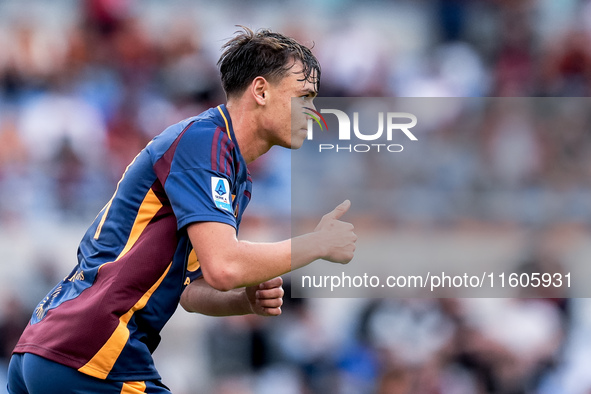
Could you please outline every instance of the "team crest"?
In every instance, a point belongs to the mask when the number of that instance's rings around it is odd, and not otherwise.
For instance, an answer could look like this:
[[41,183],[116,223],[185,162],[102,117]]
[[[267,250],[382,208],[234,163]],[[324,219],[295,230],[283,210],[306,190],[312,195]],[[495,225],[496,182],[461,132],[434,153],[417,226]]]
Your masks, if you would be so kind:
[[212,196],[215,204],[217,208],[230,212],[232,212],[232,209],[230,197],[230,190],[228,181],[224,178],[216,177],[212,177],[211,180]]

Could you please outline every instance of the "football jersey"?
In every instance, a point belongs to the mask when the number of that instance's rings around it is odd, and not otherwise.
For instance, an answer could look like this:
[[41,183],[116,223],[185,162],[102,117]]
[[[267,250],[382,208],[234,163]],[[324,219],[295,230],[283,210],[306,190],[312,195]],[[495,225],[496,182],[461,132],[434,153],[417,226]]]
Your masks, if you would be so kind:
[[154,366],[151,355],[160,341],[160,331],[175,311],[185,285],[203,275],[185,228],[191,223],[202,221],[223,222],[238,229],[242,215],[250,199],[252,182],[235,138],[230,117],[224,104],[168,128],[149,143],[126,169],[112,198],[98,215],[82,239],[78,251],[78,265],[39,304],[15,349],[16,353],[33,353],[101,379],[126,380],[147,380],[160,378]]

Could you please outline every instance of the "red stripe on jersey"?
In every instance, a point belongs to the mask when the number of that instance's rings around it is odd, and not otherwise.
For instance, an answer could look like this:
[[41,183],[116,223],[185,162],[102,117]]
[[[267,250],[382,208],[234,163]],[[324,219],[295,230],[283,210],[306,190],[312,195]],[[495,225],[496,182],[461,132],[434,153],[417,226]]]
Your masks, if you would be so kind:
[[224,133],[220,127],[217,127],[214,134],[212,146],[211,151],[211,169],[216,172],[219,171],[219,165],[218,156],[220,140],[221,136],[226,134]]
[[[225,132],[222,137],[221,145],[220,160],[220,167],[217,171],[223,172],[229,177],[231,177],[231,170],[229,165],[232,161],[231,156],[229,152],[229,146],[230,142],[227,134]],[[221,167],[221,162],[223,159],[223,170]]]
[[195,122],[190,122],[183,130],[171,145],[168,149],[153,166],[155,172],[162,185],[164,185],[170,172],[172,161],[174,157],[177,147],[181,139],[184,134],[191,126]]

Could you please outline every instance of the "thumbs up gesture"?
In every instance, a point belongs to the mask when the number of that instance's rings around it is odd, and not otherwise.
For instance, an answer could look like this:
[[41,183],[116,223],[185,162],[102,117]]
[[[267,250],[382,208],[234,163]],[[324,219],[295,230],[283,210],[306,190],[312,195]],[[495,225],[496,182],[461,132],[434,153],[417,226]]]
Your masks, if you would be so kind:
[[354,226],[350,223],[339,220],[349,209],[351,205],[350,200],[345,200],[332,211],[323,216],[319,223],[314,230],[322,240],[323,249],[323,259],[337,263],[346,264],[353,259],[355,248],[355,243],[358,237],[354,232]]

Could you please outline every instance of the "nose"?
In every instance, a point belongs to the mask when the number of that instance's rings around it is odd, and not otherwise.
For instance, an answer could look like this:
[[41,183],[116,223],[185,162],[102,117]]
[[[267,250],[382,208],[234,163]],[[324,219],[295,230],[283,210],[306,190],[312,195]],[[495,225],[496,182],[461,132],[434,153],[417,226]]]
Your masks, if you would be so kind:
[[318,113],[315,106],[312,104],[304,107],[303,108],[303,112],[306,116],[306,119],[312,119],[314,118],[314,114],[316,114]]

